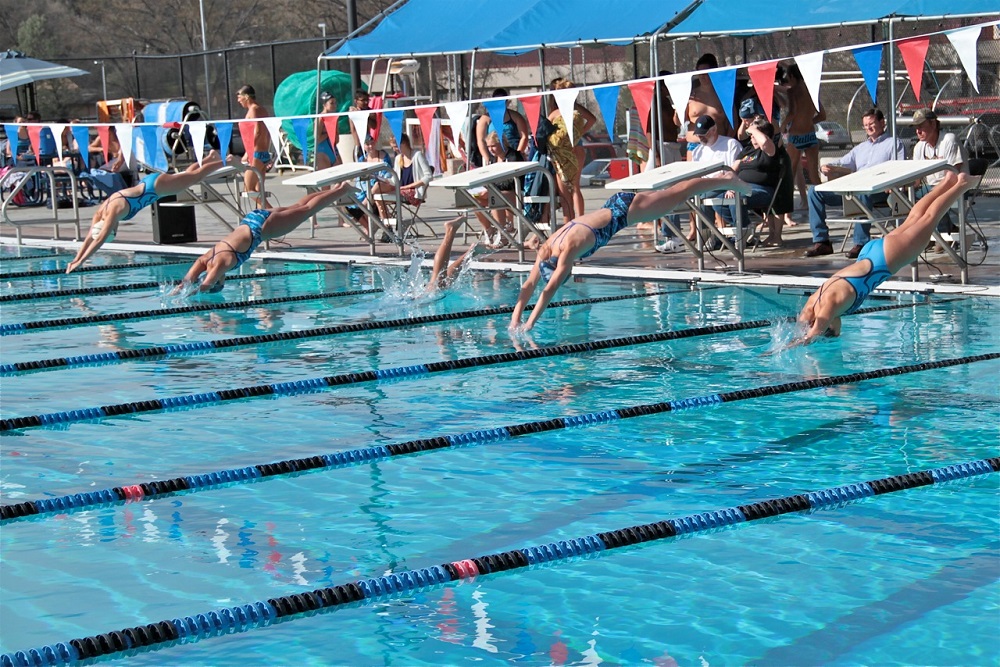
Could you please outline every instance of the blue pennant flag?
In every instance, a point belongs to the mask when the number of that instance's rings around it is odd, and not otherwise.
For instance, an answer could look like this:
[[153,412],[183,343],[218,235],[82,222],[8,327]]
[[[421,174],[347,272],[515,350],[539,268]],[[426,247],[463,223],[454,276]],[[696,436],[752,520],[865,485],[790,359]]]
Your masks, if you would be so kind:
[[143,153],[142,158],[145,163],[154,168],[160,171],[165,172],[169,170],[169,165],[164,150],[166,133],[166,129],[161,126],[148,126],[144,125],[139,128],[140,139],[143,145]]
[[735,95],[736,73],[736,67],[710,73],[709,76],[716,93],[729,121],[731,126],[735,126],[732,109]]
[[71,132],[77,146],[84,168],[89,170],[89,130],[87,126],[79,125],[72,125]]
[[859,67],[873,102],[873,106],[877,105],[877,88],[882,59],[882,55],[883,49],[882,45],[877,44],[856,49],[855,48],[852,52]]
[[314,120],[306,118],[293,118],[291,121],[292,128],[295,135],[299,142],[302,154],[304,164],[308,164],[309,130]]
[[4,128],[9,144],[11,147],[11,154],[12,158],[16,159],[16,157],[20,152],[19,139],[18,134],[19,126],[15,124],[4,124]]
[[503,136],[503,125],[504,119],[507,109],[507,100],[502,99],[498,100],[486,101],[483,104],[486,109],[492,123],[493,131],[496,131],[500,139],[504,151],[507,151],[510,147],[506,146],[506,141]]
[[397,144],[397,147],[400,142],[403,131],[404,112],[397,110],[389,110],[384,112],[384,117],[393,133]]
[[617,112],[620,88],[617,84],[612,86],[598,87],[593,89],[593,94],[597,102],[608,132],[610,138],[613,143],[615,139],[614,128]]
[[216,122],[215,127],[220,147],[220,154],[221,158],[224,163],[228,155],[234,126],[233,122]]

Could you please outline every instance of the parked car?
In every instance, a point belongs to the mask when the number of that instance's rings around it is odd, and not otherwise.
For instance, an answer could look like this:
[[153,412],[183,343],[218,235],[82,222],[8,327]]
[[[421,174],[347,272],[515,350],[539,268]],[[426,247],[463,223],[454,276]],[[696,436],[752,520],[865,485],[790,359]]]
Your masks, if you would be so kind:
[[580,183],[582,187],[603,187],[606,183],[623,178],[628,175],[628,158],[600,158],[590,161],[581,171]]
[[823,144],[830,146],[836,146],[840,148],[845,148],[851,145],[851,137],[848,131],[838,123],[830,121],[824,121],[815,125],[815,132],[818,140]]

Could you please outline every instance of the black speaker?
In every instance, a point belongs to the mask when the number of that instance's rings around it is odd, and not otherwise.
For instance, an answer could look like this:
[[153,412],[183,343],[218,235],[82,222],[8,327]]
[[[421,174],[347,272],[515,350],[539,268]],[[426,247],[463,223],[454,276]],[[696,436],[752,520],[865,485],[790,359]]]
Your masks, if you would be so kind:
[[180,244],[197,241],[197,236],[194,204],[187,203],[178,203],[175,196],[165,196],[153,204],[152,211],[153,241],[157,244]]

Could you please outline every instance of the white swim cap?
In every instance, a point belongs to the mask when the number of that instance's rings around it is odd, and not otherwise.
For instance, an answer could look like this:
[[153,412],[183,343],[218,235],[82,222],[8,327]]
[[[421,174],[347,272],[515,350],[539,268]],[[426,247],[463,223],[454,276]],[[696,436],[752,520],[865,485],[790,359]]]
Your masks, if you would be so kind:
[[[91,230],[91,236],[94,241],[98,240],[104,228],[105,222],[103,221],[99,221],[94,224]],[[116,236],[116,232],[113,229],[108,235],[104,242],[113,242]]]

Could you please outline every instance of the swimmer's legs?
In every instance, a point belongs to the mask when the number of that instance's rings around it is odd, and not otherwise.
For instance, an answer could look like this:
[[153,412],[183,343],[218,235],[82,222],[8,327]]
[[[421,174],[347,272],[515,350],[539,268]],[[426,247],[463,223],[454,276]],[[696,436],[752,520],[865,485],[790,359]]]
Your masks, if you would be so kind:
[[937,224],[948,210],[973,184],[967,175],[954,173],[949,171],[943,180],[913,206],[902,225],[888,234],[883,240],[883,251],[890,272],[894,273],[908,264],[913,262],[926,247]]
[[682,204],[689,198],[695,195],[716,190],[731,190],[749,195],[751,191],[750,185],[732,176],[720,178],[695,178],[686,180],[662,190],[641,192],[636,194],[628,210],[628,224],[651,221],[664,216]]
[[291,206],[274,209],[263,225],[262,236],[265,240],[282,236],[292,231],[306,220],[310,218],[320,210],[332,204],[354,188],[350,183],[341,183],[328,190],[323,190],[308,194],[295,204]]

